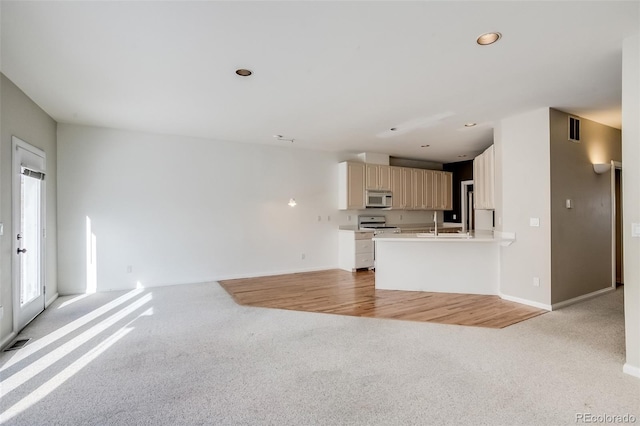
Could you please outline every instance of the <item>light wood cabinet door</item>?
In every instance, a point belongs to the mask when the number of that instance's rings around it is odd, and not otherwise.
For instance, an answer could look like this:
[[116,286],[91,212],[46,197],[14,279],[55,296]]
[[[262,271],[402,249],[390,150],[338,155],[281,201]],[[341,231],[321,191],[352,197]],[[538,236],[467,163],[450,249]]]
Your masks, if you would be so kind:
[[495,190],[494,152],[494,146],[492,145],[483,153],[484,163],[484,187],[485,209],[495,209],[495,198],[494,194]]
[[404,193],[403,188],[404,188],[402,168],[400,167],[395,167],[391,166],[390,169],[391,180],[392,202],[392,209],[403,209],[403,197]]
[[475,208],[481,210],[488,210],[495,209],[495,159],[494,146],[492,145],[480,155],[474,159],[473,165],[474,183]]
[[392,190],[391,177],[391,166],[379,165],[378,168],[378,188],[381,190],[388,190],[388,191]]
[[484,166],[484,159],[482,154],[474,159],[473,165],[474,185],[474,209],[486,209],[485,202],[485,197]]
[[412,187],[413,208],[419,210],[425,208],[425,193],[424,189],[425,177],[425,171],[421,169],[411,169],[412,177]]
[[425,209],[430,210],[435,210],[435,203],[434,201],[435,197],[434,188],[435,172],[432,170],[424,170],[424,197]]
[[339,178],[338,199],[338,208],[344,210],[365,209],[365,163],[343,162],[338,165]]
[[366,189],[375,190],[391,190],[391,167],[386,165],[366,164]]
[[348,163],[348,172],[347,170],[348,186],[347,209],[361,209],[365,208],[365,163]]
[[442,210],[452,210],[453,208],[452,202],[453,198],[453,191],[452,184],[453,186],[452,172],[443,172],[443,183],[442,187],[443,195],[442,194],[443,201]]
[[442,189],[443,183],[443,176],[442,172],[438,171],[434,171],[434,175],[433,194],[434,209],[441,210],[443,205],[443,193]]
[[376,190],[378,189],[379,173],[379,169],[377,165],[373,164],[366,164],[366,189]]
[[403,209],[414,209],[413,201],[414,201],[413,195],[412,172],[412,168],[402,168],[403,193]]

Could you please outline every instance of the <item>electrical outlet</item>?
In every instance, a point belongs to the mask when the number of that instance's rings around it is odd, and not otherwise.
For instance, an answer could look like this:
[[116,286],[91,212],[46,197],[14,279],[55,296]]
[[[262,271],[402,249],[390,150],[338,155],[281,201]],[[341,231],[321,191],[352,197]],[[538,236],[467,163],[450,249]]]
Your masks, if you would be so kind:
[[347,219],[350,223],[351,219],[351,215],[348,215],[347,218]]
[[126,269],[127,273],[132,273],[132,265],[128,265]]
[[457,215],[455,214],[453,214],[452,218],[453,216],[453,220],[456,220],[457,219]]
[[0,321],[3,317],[4,313],[4,309],[1,305],[0,307]]
[[533,286],[535,287],[539,287],[540,285],[540,278],[538,277],[533,277]]
[[540,219],[538,218],[530,218],[530,227],[539,227],[540,225]]
[[322,221],[321,220],[321,218],[320,214],[317,218],[318,222]]
[[305,260],[306,256],[305,252],[304,254],[303,252],[301,255],[301,260]]
[[400,214],[399,219],[402,220],[403,220],[403,216],[404,215]]
[[328,222],[331,221],[331,216],[329,215],[328,214],[327,219]]

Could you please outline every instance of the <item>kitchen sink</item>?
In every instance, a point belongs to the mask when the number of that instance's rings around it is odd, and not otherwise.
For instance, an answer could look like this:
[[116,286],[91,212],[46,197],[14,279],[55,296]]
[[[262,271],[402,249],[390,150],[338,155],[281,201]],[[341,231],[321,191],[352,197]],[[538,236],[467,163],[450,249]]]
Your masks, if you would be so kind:
[[429,238],[451,239],[460,238],[472,238],[472,237],[469,233],[465,232],[466,233],[439,233],[437,236],[435,233],[431,232],[426,232],[428,233],[416,233],[416,237]]

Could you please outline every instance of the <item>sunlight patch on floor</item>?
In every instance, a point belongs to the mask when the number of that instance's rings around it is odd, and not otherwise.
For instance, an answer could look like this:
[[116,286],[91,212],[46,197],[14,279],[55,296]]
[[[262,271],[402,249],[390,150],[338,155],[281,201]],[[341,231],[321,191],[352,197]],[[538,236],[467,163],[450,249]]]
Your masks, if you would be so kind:
[[3,380],[0,390],[0,398],[17,388],[45,370],[71,353],[87,342],[114,325],[145,305],[151,302],[152,298],[152,294],[147,294],[111,316],[52,351],[25,367],[21,369],[11,376]]
[[68,334],[76,330],[135,297],[142,294],[142,290],[135,289],[118,298],[70,323],[63,327],[39,339],[34,341],[18,352],[4,365],[0,368],[0,372],[4,371],[13,365],[62,338]]

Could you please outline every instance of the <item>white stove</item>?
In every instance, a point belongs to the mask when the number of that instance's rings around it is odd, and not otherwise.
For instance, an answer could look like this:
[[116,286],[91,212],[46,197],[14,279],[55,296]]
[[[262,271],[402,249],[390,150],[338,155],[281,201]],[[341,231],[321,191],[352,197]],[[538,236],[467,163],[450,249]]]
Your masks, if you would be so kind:
[[362,215],[358,217],[358,226],[359,230],[370,230],[374,232],[374,235],[378,235],[384,233],[400,233],[400,228],[394,226],[390,226],[386,225],[386,217],[384,216]]

